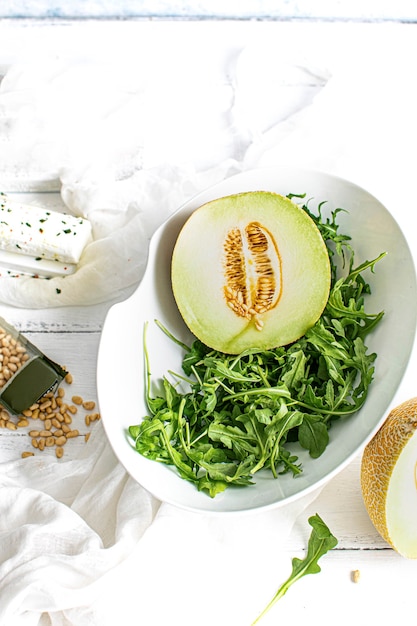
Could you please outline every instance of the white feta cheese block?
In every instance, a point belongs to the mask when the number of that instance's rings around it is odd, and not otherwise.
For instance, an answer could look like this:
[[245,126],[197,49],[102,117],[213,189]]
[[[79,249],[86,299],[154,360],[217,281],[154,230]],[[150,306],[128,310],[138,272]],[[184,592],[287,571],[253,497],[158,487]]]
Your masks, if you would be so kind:
[[87,219],[10,200],[6,194],[0,192],[0,250],[21,255],[28,255],[35,258],[45,259],[66,264],[77,264],[85,247],[92,237],[92,231],[91,224]]
[[49,278],[56,276],[60,276],[71,275],[76,271],[77,265],[70,263],[63,263],[59,261],[47,259],[38,256],[38,257],[10,252],[0,249],[0,277],[14,277],[22,275],[28,275],[36,277]]

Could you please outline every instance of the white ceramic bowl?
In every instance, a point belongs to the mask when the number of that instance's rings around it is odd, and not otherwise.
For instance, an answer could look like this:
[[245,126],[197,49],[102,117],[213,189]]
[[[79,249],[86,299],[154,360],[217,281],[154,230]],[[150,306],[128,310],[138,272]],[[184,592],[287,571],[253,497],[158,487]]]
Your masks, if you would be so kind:
[[[221,514],[266,509],[285,504],[319,487],[346,466],[379,428],[401,380],[410,356],[416,324],[417,295],[414,265],[407,243],[399,227],[387,209],[373,196],[353,183],[324,173],[286,168],[269,168],[249,171],[227,179],[193,198],[168,219],[157,231],[151,241],[146,272],[136,292],[126,300],[113,306],[106,317],[99,348],[97,380],[100,409],[106,433],[115,453],[130,475],[158,499],[188,510]],[[367,339],[369,350],[377,352],[376,373],[364,406],[357,414],[347,419],[336,421],[332,427],[330,443],[321,458],[311,459],[306,451],[296,451],[303,466],[303,474],[295,478],[289,473],[274,479],[268,471],[256,473],[256,485],[236,489],[230,488],[213,499],[177,475],[175,469],[143,457],[133,449],[127,435],[128,426],[140,422],[147,412],[144,396],[144,367],[143,332],[145,323],[149,322],[147,335],[153,379],[161,379],[169,370],[180,371],[182,351],[162,333],[152,321],[158,319],[178,338],[189,344],[191,336],[179,314],[171,291],[170,274],[171,253],[180,228],[192,211],[207,201],[229,194],[253,190],[268,190],[284,194],[305,194],[316,202],[327,201],[328,211],[340,207],[349,211],[338,214],[341,231],[350,234],[355,252],[355,264],[376,258],[383,251],[388,255],[377,264],[375,274],[367,273],[366,280],[371,284],[372,294],[367,304],[368,312],[386,311],[383,320]]]

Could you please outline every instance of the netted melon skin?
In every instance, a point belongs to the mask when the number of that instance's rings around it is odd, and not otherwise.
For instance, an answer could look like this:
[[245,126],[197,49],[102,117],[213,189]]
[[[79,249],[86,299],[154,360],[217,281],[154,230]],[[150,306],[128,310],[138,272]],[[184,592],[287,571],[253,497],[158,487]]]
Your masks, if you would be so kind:
[[363,500],[369,516],[376,529],[385,541],[395,549],[397,549],[390,535],[387,525],[387,518],[386,501],[390,478],[400,455],[405,446],[417,429],[417,396],[404,402],[392,410],[384,423],[365,448],[362,456],[360,477]]

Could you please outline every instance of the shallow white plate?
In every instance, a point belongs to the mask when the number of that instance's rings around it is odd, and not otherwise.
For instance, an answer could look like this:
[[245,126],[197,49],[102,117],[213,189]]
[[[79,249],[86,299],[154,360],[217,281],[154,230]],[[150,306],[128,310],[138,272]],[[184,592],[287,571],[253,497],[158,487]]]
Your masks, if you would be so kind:
[[[375,197],[351,182],[323,173],[295,169],[269,168],[246,172],[230,178],[203,192],[180,208],[155,234],[151,242],[146,272],[136,292],[128,299],[110,309],[104,324],[98,358],[98,392],[101,414],[107,435],[117,457],[134,479],[160,500],[191,510],[215,513],[230,513],[271,508],[291,501],[322,485],[344,467],[378,429],[401,380],[410,356],[416,325],[417,295],[414,265],[406,240],[394,219]],[[335,422],[331,430],[331,440],[324,454],[319,459],[311,460],[307,452],[300,451],[299,457],[304,469],[303,474],[295,479],[290,473],[275,479],[267,472],[256,474],[256,485],[236,489],[230,488],[213,499],[179,477],[173,468],[144,458],[134,450],[127,436],[128,427],[141,421],[147,412],[144,396],[144,367],[143,332],[145,323],[149,322],[147,337],[153,379],[161,379],[170,370],[181,372],[182,351],[153,323],[156,318],[178,338],[190,345],[192,338],[179,314],[171,291],[170,274],[171,253],[180,228],[192,211],[207,201],[230,194],[249,190],[270,190],[286,195],[306,193],[307,197],[315,199],[311,207],[326,199],[329,213],[337,207],[347,209],[350,213],[338,213],[341,232],[350,234],[355,251],[355,264],[376,258],[383,251],[388,255],[376,265],[375,274],[367,273],[366,278],[372,288],[372,294],[366,305],[369,312],[386,311],[383,320],[367,341],[369,349],[378,353],[375,378],[364,406],[355,416]]]

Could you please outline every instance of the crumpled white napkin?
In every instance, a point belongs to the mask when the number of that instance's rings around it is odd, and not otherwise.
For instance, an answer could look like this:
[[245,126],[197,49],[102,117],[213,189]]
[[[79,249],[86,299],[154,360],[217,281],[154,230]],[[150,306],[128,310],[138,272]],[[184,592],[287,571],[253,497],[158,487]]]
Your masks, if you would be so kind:
[[18,63],[11,68],[0,85],[0,191],[19,191],[38,186],[46,188],[59,184],[65,210],[90,219],[93,227],[93,240],[85,249],[75,274],[46,280],[35,279],[29,276],[9,277],[3,274],[0,278],[0,301],[19,307],[41,308],[71,305],[88,305],[125,297],[127,289],[136,286],[142,274],[146,261],[149,238],[160,223],[191,196],[236,171],[236,143],[241,140],[232,125],[226,125],[233,94],[231,86],[214,71],[204,71],[191,82],[186,78],[195,72],[196,58],[193,63],[182,61],[184,74],[178,75],[167,61],[162,82],[157,71],[149,74],[149,64],[123,66],[97,61],[72,62],[67,60],[52,60],[32,64]]
[[[213,517],[184,512],[158,502],[127,475],[110,450],[102,426],[99,422],[79,459],[58,464],[50,457],[35,457],[2,464],[0,475],[0,623],[4,626],[75,626],[116,624],[157,626],[177,617],[185,626],[192,626],[196,619],[204,626],[216,622],[219,606],[225,624],[249,624],[249,615],[254,619],[269,599],[268,594],[253,593],[255,572],[260,590],[270,575],[261,555],[277,560],[276,575],[288,576],[290,563],[288,556],[279,563],[280,550],[297,516],[315,496],[307,497],[283,509],[242,517]],[[203,615],[200,607],[206,602]]]
[[[289,573],[290,556],[285,551],[285,540],[292,526],[316,494],[272,512],[226,518],[194,515],[157,502],[127,476],[112,454],[99,423],[79,460],[61,463],[35,458],[0,465],[0,623],[4,626],[105,626],[116,623],[152,626],[168,623],[242,626],[250,624]],[[201,118],[206,128],[200,128],[195,112],[188,109],[164,146],[163,141],[146,157],[149,141],[142,142],[141,131],[148,130],[148,141],[157,128],[146,129],[146,120],[132,140],[132,152],[126,156],[131,173],[121,177],[111,168],[127,165],[116,158],[124,153],[120,143],[113,162],[111,146],[100,140],[103,159],[89,168],[90,153],[76,169],[77,140],[68,147],[67,139],[48,135],[53,153],[62,159],[49,161],[39,146],[38,163],[44,158],[43,172],[50,171],[60,162],[64,198],[70,208],[85,211],[106,229],[105,211],[127,228],[136,225],[141,246],[160,219],[180,200],[204,184],[238,170],[264,164],[292,164],[319,167],[353,178],[398,208],[398,218],[404,227],[410,218],[407,204],[413,196],[413,149],[415,145],[415,78],[406,39],[396,29],[381,32],[375,41],[357,39],[349,50],[349,63],[342,63],[338,46],[321,56],[330,42],[325,41],[316,55],[313,46],[282,49],[275,40],[253,42],[239,57],[232,80],[221,80],[214,106],[205,107]],[[302,102],[282,114],[280,80],[304,71],[323,78],[323,90],[313,102]],[[40,76],[29,79],[26,67],[13,70],[6,85],[28,80],[28,90],[18,97],[31,99]],[[118,109],[108,106],[94,129],[95,137],[114,129],[111,112]],[[48,80],[39,83],[55,98],[53,76],[59,84],[60,73],[49,66],[43,69]],[[131,96],[138,103],[157,87],[149,82]],[[0,297],[23,303],[22,293],[1,289]],[[49,98],[41,98],[34,119],[41,119]],[[177,136],[187,137],[187,150],[175,149]],[[275,623],[279,617],[274,610],[262,623]],[[133,189],[140,195],[136,206],[130,205]],[[383,51],[387,32],[390,37],[389,55]],[[208,75],[210,84],[219,86],[218,76]],[[262,63],[262,72],[253,72],[254,63]],[[250,88],[255,77],[259,82],[255,91]],[[66,70],[74,80],[74,67]],[[208,143],[201,148],[202,133]],[[157,199],[158,215],[152,214]],[[123,102],[129,111],[129,97]]]

